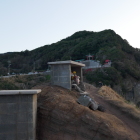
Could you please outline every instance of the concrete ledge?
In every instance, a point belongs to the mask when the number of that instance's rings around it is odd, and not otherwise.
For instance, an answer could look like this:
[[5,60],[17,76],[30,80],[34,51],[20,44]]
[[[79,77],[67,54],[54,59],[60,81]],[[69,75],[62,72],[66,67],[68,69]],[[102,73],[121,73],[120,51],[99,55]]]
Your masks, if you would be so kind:
[[41,92],[41,90],[39,89],[35,89],[33,90],[0,90],[0,95],[12,95],[25,94],[37,94]]
[[72,64],[70,65],[75,66],[73,65],[83,67],[86,65],[84,64],[73,61],[69,60],[67,61],[60,61],[52,62],[48,62],[49,65],[53,65],[60,64],[58,65],[62,64],[60,65],[65,64]]

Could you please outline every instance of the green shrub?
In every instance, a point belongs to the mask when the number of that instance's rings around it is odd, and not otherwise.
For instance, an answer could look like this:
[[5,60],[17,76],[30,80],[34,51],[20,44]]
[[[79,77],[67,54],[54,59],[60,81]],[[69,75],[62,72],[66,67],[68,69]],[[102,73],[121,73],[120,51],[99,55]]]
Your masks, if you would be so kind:
[[91,82],[96,84],[97,86],[99,82],[100,81],[105,85],[110,85],[112,87],[116,84],[120,83],[121,81],[121,77],[116,69],[112,67],[107,67],[109,68],[98,69],[95,71],[86,73],[85,75],[87,80]]
[[39,77],[39,81],[42,82],[46,81],[45,80],[45,77]]
[[15,90],[20,89],[12,83],[5,81],[1,81],[0,84],[0,90]]
[[48,82],[51,78],[51,76],[50,75],[46,75],[46,79]]

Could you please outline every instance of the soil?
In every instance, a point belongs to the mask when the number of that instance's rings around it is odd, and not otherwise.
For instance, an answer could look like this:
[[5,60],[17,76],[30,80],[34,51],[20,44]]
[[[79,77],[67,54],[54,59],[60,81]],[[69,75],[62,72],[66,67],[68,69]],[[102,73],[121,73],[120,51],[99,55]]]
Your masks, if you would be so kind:
[[136,140],[140,140],[140,123],[139,123],[135,120],[129,116],[122,112],[116,108],[113,107],[115,106],[112,106],[100,96],[99,96],[98,92],[99,88],[97,88],[89,84],[86,84],[87,89],[85,90],[91,94],[91,98],[92,97],[101,105],[105,107],[105,112],[109,114],[111,114],[115,116],[119,119],[124,123],[125,127],[131,134],[135,139]]
[[38,95],[38,109],[37,132],[37,140],[41,140],[45,139],[52,140],[101,140],[140,140],[140,122],[136,120],[132,117],[123,112],[119,109],[112,105],[105,99],[98,94],[99,89],[89,84],[85,83],[86,87],[86,90],[92,98],[105,108],[105,112],[95,111],[90,110],[89,108],[81,105],[78,105],[76,101],[79,96],[78,92],[74,90],[70,91],[66,89],[56,86],[46,85],[42,85],[34,88],[42,89],[42,93]]

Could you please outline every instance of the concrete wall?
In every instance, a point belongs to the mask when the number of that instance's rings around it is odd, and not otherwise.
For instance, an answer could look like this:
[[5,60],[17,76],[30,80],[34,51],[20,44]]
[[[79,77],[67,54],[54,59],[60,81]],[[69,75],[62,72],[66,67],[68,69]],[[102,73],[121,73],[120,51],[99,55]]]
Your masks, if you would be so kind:
[[86,65],[86,66],[82,68],[84,69],[93,68],[97,68],[101,67],[100,61],[88,60],[80,62]]
[[56,85],[61,86],[68,89],[71,89],[71,66],[68,64],[62,64],[64,65],[60,64],[61,65],[57,64],[59,65],[51,65],[51,81],[53,85]]
[[16,95],[0,95],[0,140],[35,140],[36,128],[36,122],[37,104],[37,94],[20,94]]

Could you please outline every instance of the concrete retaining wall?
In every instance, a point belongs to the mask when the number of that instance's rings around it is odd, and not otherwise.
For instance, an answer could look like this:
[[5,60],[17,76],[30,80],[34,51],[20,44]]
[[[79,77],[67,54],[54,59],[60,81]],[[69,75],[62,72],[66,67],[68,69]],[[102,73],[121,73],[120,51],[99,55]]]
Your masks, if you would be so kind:
[[37,104],[37,93],[38,93],[42,90],[30,90],[22,91],[24,90],[10,91],[12,90],[8,91],[0,91],[0,140],[35,140],[36,128],[36,122]]

